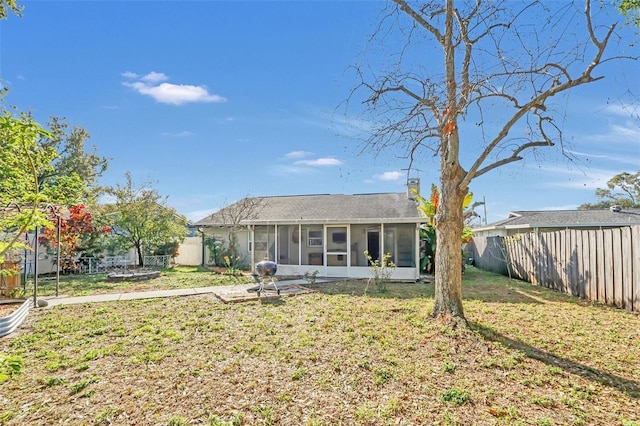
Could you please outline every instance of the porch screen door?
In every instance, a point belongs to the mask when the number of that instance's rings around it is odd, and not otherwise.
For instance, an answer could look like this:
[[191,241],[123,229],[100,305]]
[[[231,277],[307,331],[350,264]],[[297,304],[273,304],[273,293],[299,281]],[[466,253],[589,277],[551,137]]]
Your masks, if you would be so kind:
[[326,249],[327,267],[328,267],[327,274],[335,276],[346,276],[347,272],[348,258],[348,228],[345,226],[328,226],[326,229]]

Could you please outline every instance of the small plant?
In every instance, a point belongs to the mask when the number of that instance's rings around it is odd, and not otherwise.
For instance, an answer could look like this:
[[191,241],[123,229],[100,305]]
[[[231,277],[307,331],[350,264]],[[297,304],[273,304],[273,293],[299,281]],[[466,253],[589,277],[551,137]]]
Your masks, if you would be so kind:
[[292,380],[297,381],[297,380],[301,380],[307,373],[307,372],[306,368],[300,367],[302,368],[299,368],[294,372],[292,376]]
[[14,356],[6,356],[0,352],[0,383],[1,383],[22,372],[23,365],[23,361],[20,357]]
[[537,405],[546,408],[551,408],[555,406],[555,401],[551,398],[547,396],[535,396],[532,398],[532,402]]
[[108,407],[98,412],[95,417],[95,425],[111,425],[114,419],[118,412],[117,408],[112,407]]
[[459,426],[461,425],[452,414],[447,411],[445,411],[443,415],[444,420],[444,424],[447,426]]
[[470,395],[468,391],[464,391],[460,389],[456,388],[452,388],[441,393],[441,400],[446,403],[450,403],[456,405],[461,405],[466,403],[470,401]]
[[187,420],[184,417],[180,416],[172,416],[167,423],[167,426],[182,426],[187,424]]
[[231,276],[235,276],[240,275],[241,271],[239,267],[240,256],[231,256],[225,255],[223,258],[226,269],[226,274]]
[[368,250],[364,250],[364,254],[368,261],[370,266],[373,277],[372,278],[378,292],[386,292],[387,288],[386,285],[396,268],[395,263],[391,260],[393,256],[389,253],[385,253],[382,257],[382,259],[373,259]]
[[449,373],[453,373],[456,369],[456,364],[452,362],[444,362],[442,366],[442,370],[445,372]]
[[205,240],[205,244],[209,250],[209,259],[212,259],[213,265],[220,266],[219,261],[220,263],[220,254],[222,250],[223,246],[223,242],[215,239],[214,237],[209,239]]
[[10,290],[8,294],[8,297],[14,299],[20,299],[24,298],[26,294],[25,290],[21,287],[17,287]]
[[56,377],[49,377],[43,381],[43,386],[47,388],[62,385],[66,383],[65,379],[64,378]]
[[75,395],[79,393],[85,389],[88,386],[93,383],[99,382],[101,380],[97,377],[90,377],[80,382],[73,385],[71,387],[69,394],[71,396]]
[[393,379],[393,374],[383,369],[376,369],[374,383],[377,385],[381,385]]
[[308,271],[304,273],[304,279],[311,285],[315,284],[316,282],[317,276],[319,272],[320,271],[316,270],[312,272],[308,272]]
[[260,405],[260,406],[254,409],[254,411],[261,415],[263,418],[263,424],[267,425],[271,425],[275,424],[274,421],[274,409],[272,406],[268,406]]
[[219,418],[218,416],[212,415],[209,418],[209,426],[240,426],[242,419],[242,413],[235,413],[233,417],[230,421],[225,421]]

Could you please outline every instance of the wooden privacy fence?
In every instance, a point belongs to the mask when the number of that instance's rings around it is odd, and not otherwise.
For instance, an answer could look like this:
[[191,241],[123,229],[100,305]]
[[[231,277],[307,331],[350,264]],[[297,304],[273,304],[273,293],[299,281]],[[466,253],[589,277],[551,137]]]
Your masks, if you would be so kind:
[[600,230],[567,230],[551,232],[520,234],[508,237],[474,237],[468,249],[477,267],[486,270],[509,276],[575,296],[617,307],[640,312],[640,226],[634,226]]

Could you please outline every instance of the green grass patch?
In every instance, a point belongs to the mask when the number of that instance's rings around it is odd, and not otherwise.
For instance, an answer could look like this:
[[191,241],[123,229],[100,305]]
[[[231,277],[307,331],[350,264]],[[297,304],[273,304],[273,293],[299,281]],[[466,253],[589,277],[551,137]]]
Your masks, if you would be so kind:
[[[429,316],[433,303],[432,283],[389,283],[386,293],[378,294],[363,279],[315,285],[316,293],[281,299],[279,304],[254,302],[224,305],[210,295],[72,305],[30,311],[28,322],[9,338],[0,340],[0,354],[21,359],[20,372],[2,382],[4,407],[0,414],[0,423],[8,425],[35,424],[219,424],[381,425],[392,424],[511,424],[554,425],[599,424],[632,426],[640,423],[640,316],[594,304],[468,267],[463,282],[464,308],[471,329],[465,333]],[[185,285],[202,286],[201,280],[234,279],[196,270],[173,270],[162,274]]]
[[[83,296],[97,294],[178,289],[242,284],[254,282],[253,277],[241,276],[232,276],[214,273],[201,267],[175,267],[161,270],[161,277],[142,281],[107,281],[107,274],[79,275],[64,275],[60,276],[58,287],[58,294],[66,296]],[[38,294],[43,296],[56,294],[56,284],[54,276],[39,278],[38,287]],[[33,291],[33,280],[28,280],[27,285],[27,294]]]

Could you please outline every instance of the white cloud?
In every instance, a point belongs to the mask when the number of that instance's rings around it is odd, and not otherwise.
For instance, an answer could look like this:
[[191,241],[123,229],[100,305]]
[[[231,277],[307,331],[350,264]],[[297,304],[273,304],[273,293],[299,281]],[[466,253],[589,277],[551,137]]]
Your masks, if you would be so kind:
[[160,73],[152,71],[148,74],[142,77],[141,78],[142,81],[152,84],[157,83],[168,80],[168,75],[167,77],[164,73]]
[[374,123],[370,121],[346,116],[334,116],[332,122],[333,126],[338,132],[338,133],[347,137],[352,137],[366,135],[374,128]]
[[174,133],[168,133],[170,132],[163,133],[163,136],[178,138],[188,137],[193,135],[193,133],[189,131],[185,130],[183,131],[182,131]]
[[[577,157],[581,157],[587,160],[604,160],[622,164],[631,164],[634,168],[640,166],[640,156],[626,155],[622,154],[602,153],[597,153],[591,152],[591,153],[576,151],[566,151]],[[613,176],[620,172],[613,172]]]
[[546,187],[590,190],[606,187],[606,183],[618,172],[612,170],[591,168],[582,170],[572,168],[548,166],[544,168],[547,175],[553,176],[553,180],[542,183]]
[[313,160],[300,160],[295,162],[294,164],[299,165],[311,166],[315,167],[338,166],[344,163],[336,158],[326,157],[324,158],[320,158]]
[[120,74],[126,78],[132,79],[136,79],[140,76],[139,75],[130,71],[126,71]]
[[603,109],[606,113],[617,116],[626,117],[637,117],[640,112],[640,105],[636,104],[625,105],[613,104],[607,104]]
[[405,174],[403,172],[397,171],[388,171],[381,174],[375,175],[374,174],[374,178],[379,181],[397,181],[401,179],[402,179]]
[[286,154],[285,153],[285,158],[289,159],[293,159],[302,158],[312,155],[313,153],[305,151],[299,150],[297,151],[292,151]]
[[302,167],[298,167],[291,165],[277,165],[270,168],[272,174],[280,176],[285,175],[299,175],[311,173],[312,171],[311,169]]
[[164,83],[156,84],[169,78],[163,73],[152,72],[140,78],[136,73],[126,72],[121,75],[130,78],[139,79],[139,81],[133,82],[122,82],[124,86],[129,87],[141,94],[154,98],[156,102],[177,105],[181,105],[187,103],[221,103],[226,101],[226,98],[215,94],[210,94],[205,86],[195,86],[195,85]]
[[640,129],[631,122],[629,122],[624,125],[612,125],[610,129],[613,137],[622,139],[624,142],[624,138],[625,139],[630,142],[634,142],[637,144],[640,139]]

